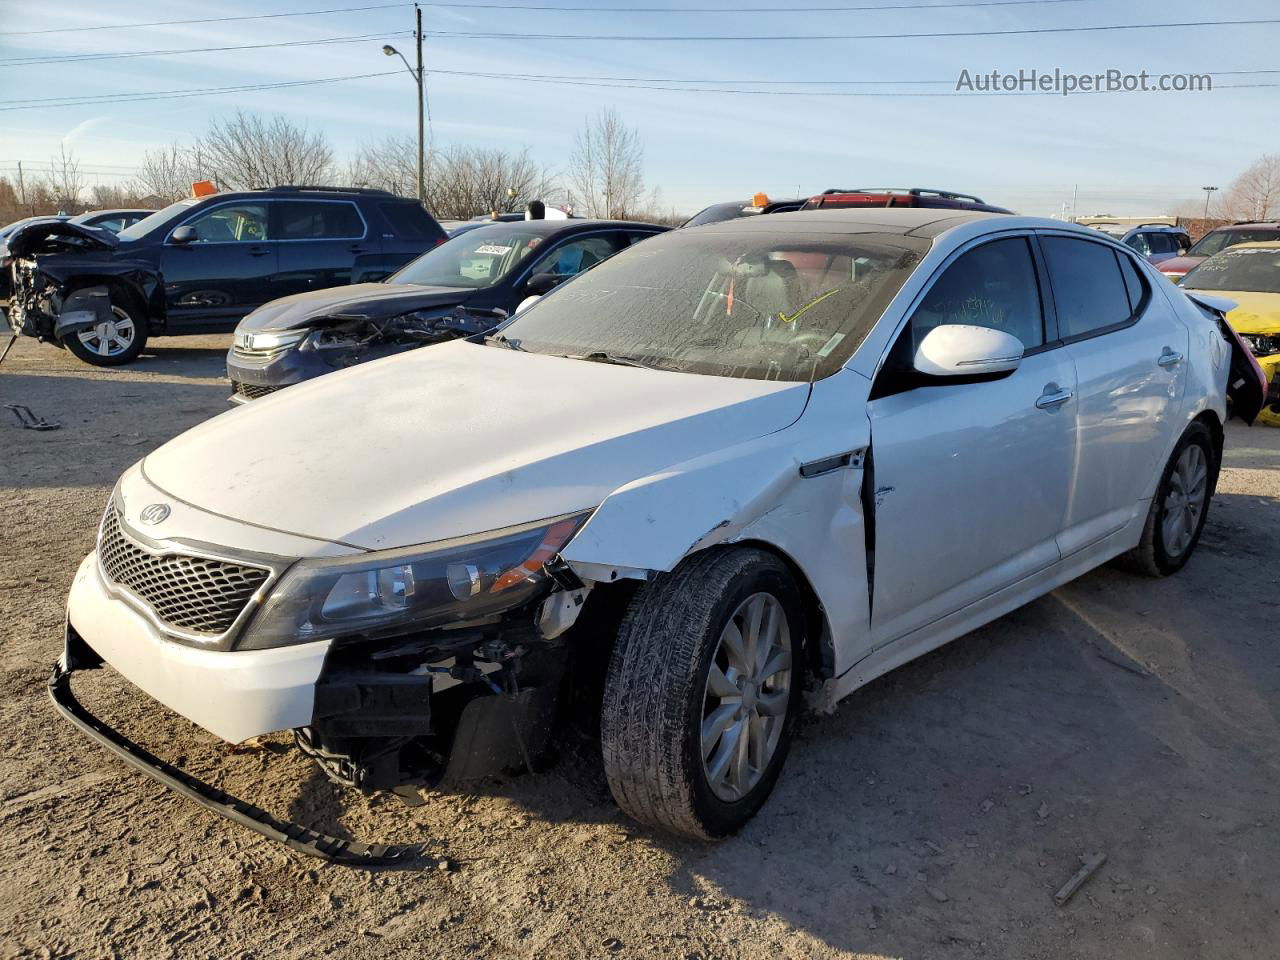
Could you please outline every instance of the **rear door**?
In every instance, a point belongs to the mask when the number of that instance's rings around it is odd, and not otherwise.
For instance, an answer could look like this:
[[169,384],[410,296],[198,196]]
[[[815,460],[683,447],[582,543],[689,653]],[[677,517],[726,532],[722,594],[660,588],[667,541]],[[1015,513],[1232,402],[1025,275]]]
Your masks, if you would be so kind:
[[353,268],[359,258],[379,254],[379,239],[374,237],[355,203],[347,200],[282,199],[273,201],[275,220],[274,234],[279,251],[277,271],[272,284],[273,298],[349,284],[352,280]]
[[1079,428],[1078,452],[1071,478],[1067,517],[1059,543],[1065,557],[1119,530],[1145,506],[1174,441],[1183,394],[1189,333],[1164,296],[1153,288],[1144,267],[1133,255],[1104,241],[1046,232],[1039,237],[1050,279],[1059,333],[1076,368],[1078,384],[1076,412]]
[[204,208],[175,226],[192,226],[196,236],[191,243],[174,244],[167,234],[160,256],[168,322],[173,328],[232,325],[254,308],[272,298],[271,285],[277,262],[276,245],[271,238],[269,202],[255,199],[247,201],[229,201]]

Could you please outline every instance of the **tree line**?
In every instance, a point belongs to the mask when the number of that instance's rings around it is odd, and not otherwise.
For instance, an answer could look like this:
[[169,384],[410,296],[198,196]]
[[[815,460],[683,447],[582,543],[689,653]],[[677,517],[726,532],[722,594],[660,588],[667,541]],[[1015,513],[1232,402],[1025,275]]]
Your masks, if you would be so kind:
[[[118,186],[89,186],[75,158],[66,152],[19,184],[0,177],[0,224],[24,216],[128,206],[159,206],[190,195],[194,181],[210,180],[221,190],[238,190],[287,184],[329,185],[380,188],[408,198],[417,194],[417,142],[410,136],[394,136],[360,147],[350,158],[339,160],[326,136],[286,119],[241,112],[215,122],[190,143],[174,142],[146,153],[136,176]],[[644,182],[644,147],[637,131],[626,126],[616,111],[606,109],[586,120],[576,135],[564,174],[535,161],[527,151],[456,144],[428,149],[424,156],[425,206],[438,219],[464,219],[483,214],[521,210],[534,198],[582,216],[672,222],[684,219],[673,211],[661,211],[659,193]]]

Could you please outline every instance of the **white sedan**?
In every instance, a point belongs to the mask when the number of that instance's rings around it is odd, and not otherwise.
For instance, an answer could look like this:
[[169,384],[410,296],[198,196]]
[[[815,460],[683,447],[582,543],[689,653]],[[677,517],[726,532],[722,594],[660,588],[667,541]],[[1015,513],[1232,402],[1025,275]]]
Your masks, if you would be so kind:
[[374,856],[256,813],[134,747],[76,703],[69,676],[104,661],[149,695],[230,742],[288,729],[335,781],[363,790],[399,790],[528,765],[545,742],[558,695],[598,718],[604,768],[618,803],[640,822],[693,837],[724,837],[763,805],[779,775],[805,688],[828,706],[889,671],[1114,558],[1150,576],[1177,572],[1194,553],[1218,475],[1231,379],[1235,413],[1251,420],[1262,400],[1221,328],[1221,302],[1195,303],[1113,238],[1058,222],[1000,215],[881,209],[773,215],[663,234],[618,255],[523,311],[485,342],[456,342],[329,375],[208,421],[154,452],[122,476],[70,594],[65,654],[50,684],[62,713],[143,770],[249,826],[321,855]]

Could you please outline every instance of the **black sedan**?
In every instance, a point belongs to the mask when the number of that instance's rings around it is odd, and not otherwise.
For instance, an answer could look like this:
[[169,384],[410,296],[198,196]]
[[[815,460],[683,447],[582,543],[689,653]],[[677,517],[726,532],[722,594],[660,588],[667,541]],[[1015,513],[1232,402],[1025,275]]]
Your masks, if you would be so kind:
[[228,376],[233,386],[232,401],[241,403],[325,373],[428,344],[486,332],[514,312],[528,298],[544,295],[560,283],[630,246],[668,228],[639,222],[572,219],[495,222],[476,227],[419,257],[386,280],[288,296],[262,306],[241,320],[228,355]]

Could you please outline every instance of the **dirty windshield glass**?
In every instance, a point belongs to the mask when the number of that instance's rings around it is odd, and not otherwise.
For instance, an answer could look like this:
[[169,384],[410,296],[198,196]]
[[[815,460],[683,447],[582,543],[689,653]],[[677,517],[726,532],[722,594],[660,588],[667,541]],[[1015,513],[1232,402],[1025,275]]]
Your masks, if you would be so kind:
[[415,284],[461,288],[482,288],[497,284],[544,241],[542,234],[516,224],[496,224],[469,231],[435,248],[412,262],[386,281],[390,283]]
[[662,234],[616,256],[581,275],[519,315],[501,331],[507,343],[528,351],[650,365],[663,369],[731,377],[801,381],[825,377],[836,371],[859,345],[928,248],[929,241],[892,234],[812,234],[696,231]]
[[1262,247],[1233,247],[1203,262],[1186,275],[1182,283],[1185,288],[1209,291],[1230,291],[1280,293],[1280,246]]
[[126,240],[134,240],[142,238],[155,228],[173,219],[198,202],[202,198],[186,198],[169,205],[154,213],[138,221],[120,232],[119,237]]

